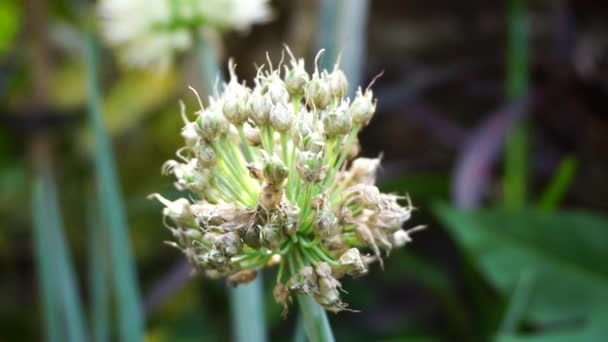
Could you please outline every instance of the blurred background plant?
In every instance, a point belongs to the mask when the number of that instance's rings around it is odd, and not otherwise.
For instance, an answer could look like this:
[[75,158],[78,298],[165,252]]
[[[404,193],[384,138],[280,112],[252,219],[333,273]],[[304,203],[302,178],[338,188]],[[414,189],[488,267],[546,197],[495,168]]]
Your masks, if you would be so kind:
[[[608,337],[608,273],[602,261],[608,260],[608,186],[604,179],[608,171],[608,120],[606,116],[608,42],[607,5],[592,1],[507,0],[503,1],[277,0],[270,2],[273,20],[241,32],[206,33],[191,36],[191,44],[165,62],[134,69],[114,58],[115,51],[97,46],[94,3],[63,0],[0,1],[0,205],[0,255],[0,340],[129,340],[143,335],[150,340],[224,340],[239,337],[223,281],[187,277],[189,271],[180,254],[160,243],[170,235],[159,223],[159,206],[145,198],[152,191],[176,195],[169,179],[160,175],[160,165],[181,145],[178,99],[194,109],[195,100],[187,91],[187,85],[208,91],[228,56],[236,58],[240,79],[254,79],[255,66],[265,63],[265,50],[278,60],[284,42],[309,61],[320,47],[328,51],[321,63],[330,67],[339,54],[351,84],[366,84],[383,69],[384,75],[373,88],[379,99],[376,117],[360,137],[364,156],[383,154],[384,167],[379,180],[383,192],[409,193],[418,209],[412,223],[430,226],[407,251],[395,251],[382,271],[374,268],[365,278],[345,281],[344,299],[361,312],[329,315],[336,340],[496,340],[599,341]],[[262,287],[263,319],[268,340],[292,339],[297,323],[295,312],[283,321],[268,284]]]

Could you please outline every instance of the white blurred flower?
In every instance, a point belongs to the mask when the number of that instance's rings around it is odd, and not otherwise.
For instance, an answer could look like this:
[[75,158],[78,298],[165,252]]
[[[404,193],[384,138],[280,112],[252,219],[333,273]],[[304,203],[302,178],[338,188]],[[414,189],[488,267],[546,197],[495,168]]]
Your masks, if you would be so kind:
[[217,31],[234,29],[241,30],[246,30],[253,24],[268,21],[272,15],[267,0],[155,0],[151,1],[141,0],[100,0],[98,8],[102,23],[103,35],[106,41],[111,45],[117,48],[120,59],[127,65],[140,68],[154,66],[163,69],[170,65],[175,54],[186,50],[190,47],[195,39],[194,35],[196,30],[204,27]]

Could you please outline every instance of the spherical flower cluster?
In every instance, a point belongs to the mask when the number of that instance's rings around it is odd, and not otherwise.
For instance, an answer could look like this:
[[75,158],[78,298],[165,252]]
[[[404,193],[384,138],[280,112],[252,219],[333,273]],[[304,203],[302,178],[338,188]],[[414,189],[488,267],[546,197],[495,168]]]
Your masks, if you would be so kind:
[[[358,158],[357,134],[371,120],[377,106],[371,90],[359,91],[352,101],[345,97],[348,85],[345,75],[337,66],[331,71],[306,73],[303,60],[296,60],[287,49],[292,60],[290,66],[260,68],[253,89],[238,81],[234,71],[234,64],[230,64],[231,77],[220,96],[209,98],[209,104],[196,112],[196,119],[189,122],[182,105],[184,147],[177,151],[178,160],[167,161],[162,172],[175,176],[177,189],[187,191],[186,197],[171,201],[157,194],[151,195],[164,204],[163,216],[175,239],[170,244],[182,250],[194,267],[212,277],[228,277],[228,282],[233,285],[253,280],[257,271],[266,266],[278,266],[274,298],[286,308],[294,294],[304,293],[314,297],[319,304],[331,311],[339,311],[347,307],[340,299],[340,278],[346,275],[356,277],[366,273],[371,262],[381,260],[382,255],[411,241],[410,234],[422,226],[403,231],[402,226],[410,217],[413,208],[408,199],[380,192],[374,184],[380,159]],[[405,200],[405,206],[399,203],[400,198]]]
[[126,64],[137,67],[145,67],[153,65],[165,68],[169,65],[176,52],[181,52],[187,50],[196,38],[195,31],[204,27],[219,30],[235,29],[240,30],[248,29],[252,24],[268,21],[272,15],[267,0],[155,0],[151,1],[143,0],[99,0],[99,13],[101,18],[104,37],[108,43],[118,48],[119,56]]

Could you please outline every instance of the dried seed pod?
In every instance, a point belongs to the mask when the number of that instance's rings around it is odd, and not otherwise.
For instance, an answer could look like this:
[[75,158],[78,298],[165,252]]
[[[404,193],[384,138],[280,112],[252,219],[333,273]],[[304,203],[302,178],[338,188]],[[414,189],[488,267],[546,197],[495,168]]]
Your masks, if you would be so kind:
[[227,282],[229,286],[235,287],[241,284],[245,284],[250,282],[254,280],[257,276],[257,272],[256,270],[252,270],[248,269],[250,270],[244,270],[231,275],[227,278]]

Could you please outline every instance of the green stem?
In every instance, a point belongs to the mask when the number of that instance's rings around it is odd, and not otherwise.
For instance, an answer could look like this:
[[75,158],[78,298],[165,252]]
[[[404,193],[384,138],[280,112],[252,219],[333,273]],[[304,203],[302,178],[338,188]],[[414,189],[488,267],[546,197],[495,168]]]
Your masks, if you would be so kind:
[[[528,92],[529,76],[529,23],[526,11],[525,0],[510,0],[508,10],[508,22],[509,28],[507,56],[506,94],[512,100],[516,100],[524,96]],[[528,132],[525,124],[521,124],[513,129],[506,141],[505,152],[505,170],[503,196],[504,207],[511,209],[522,209],[526,202],[526,191],[528,182],[527,175]]]
[[239,136],[241,140],[241,144],[244,152],[247,159],[247,162],[251,162],[250,163],[255,161],[253,154],[253,153],[250,147],[247,139],[244,132],[243,125],[241,125],[237,128]]
[[335,341],[326,312],[311,296],[304,294],[298,294],[297,299],[302,316],[306,333],[311,342],[330,342]]

